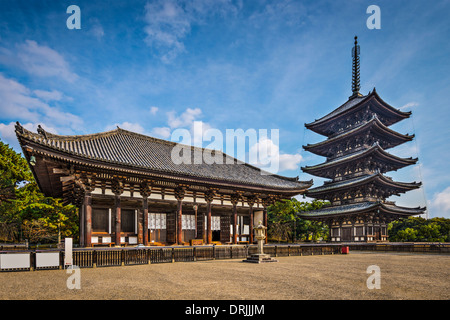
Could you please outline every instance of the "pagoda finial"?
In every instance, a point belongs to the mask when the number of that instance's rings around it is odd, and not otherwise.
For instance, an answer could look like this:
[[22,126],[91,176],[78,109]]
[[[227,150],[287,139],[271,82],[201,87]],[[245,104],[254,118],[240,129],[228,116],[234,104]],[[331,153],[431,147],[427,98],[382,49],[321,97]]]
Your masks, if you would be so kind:
[[360,88],[360,57],[359,59],[360,51],[360,46],[358,45],[357,36],[355,36],[354,46],[352,49],[352,56],[353,60],[352,67],[352,93],[353,93],[350,99],[355,97],[362,96],[359,92]]

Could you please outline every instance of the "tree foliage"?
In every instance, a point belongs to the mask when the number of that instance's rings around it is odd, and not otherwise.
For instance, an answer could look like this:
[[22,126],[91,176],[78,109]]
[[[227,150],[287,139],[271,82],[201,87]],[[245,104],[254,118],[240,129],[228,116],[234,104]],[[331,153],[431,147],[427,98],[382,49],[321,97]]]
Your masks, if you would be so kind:
[[428,220],[420,217],[411,217],[407,219],[395,221],[389,224],[388,231],[390,241],[395,242],[450,242],[450,219],[442,218],[433,218]]
[[7,144],[4,144],[0,139],[0,205],[4,202],[8,202],[15,198],[15,191],[19,184],[28,181],[32,181],[32,175],[28,167],[25,159],[18,154]]
[[49,197],[45,197],[39,190],[26,161],[23,157],[0,140],[0,215],[0,241],[7,241],[16,242],[27,239],[31,242],[39,242],[43,243],[56,242],[62,237],[73,237],[75,241],[78,236],[78,212],[76,207],[72,205],[63,205],[61,200]]
[[325,202],[319,200],[315,200],[312,202],[301,202],[294,198],[277,202],[268,208],[268,236],[271,241],[285,242],[306,241],[316,241],[321,238],[326,240],[328,236],[328,227],[322,223],[300,218],[297,213],[318,209],[322,207]]

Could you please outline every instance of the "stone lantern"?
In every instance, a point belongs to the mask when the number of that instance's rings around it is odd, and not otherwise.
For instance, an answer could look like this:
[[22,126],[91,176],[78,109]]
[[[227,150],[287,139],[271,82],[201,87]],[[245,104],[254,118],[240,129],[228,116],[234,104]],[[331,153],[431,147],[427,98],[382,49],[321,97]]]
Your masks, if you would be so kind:
[[257,253],[252,255],[248,256],[246,260],[243,260],[243,262],[259,263],[270,262],[278,262],[277,260],[270,257],[270,255],[266,254],[263,253],[263,248],[266,237],[266,230],[267,228],[263,225],[261,221],[260,220],[258,225],[253,227],[253,229],[255,232],[255,237],[257,240],[258,245],[257,249]]

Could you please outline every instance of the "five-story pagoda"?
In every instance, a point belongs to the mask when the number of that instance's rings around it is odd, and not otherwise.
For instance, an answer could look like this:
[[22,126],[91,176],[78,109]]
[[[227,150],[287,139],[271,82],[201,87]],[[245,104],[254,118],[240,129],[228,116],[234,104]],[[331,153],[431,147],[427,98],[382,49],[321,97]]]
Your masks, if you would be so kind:
[[322,186],[309,189],[307,195],[313,198],[330,201],[331,205],[299,215],[303,218],[325,222],[330,227],[330,240],[334,242],[351,241],[387,241],[387,223],[396,219],[424,213],[425,208],[413,208],[401,207],[386,199],[392,195],[398,195],[420,187],[422,183],[411,183],[397,182],[384,175],[387,172],[400,169],[416,163],[418,159],[397,157],[386,150],[412,140],[415,135],[401,134],[388,127],[409,117],[412,112],[404,112],[394,108],[382,100],[375,89],[367,95],[360,94],[359,59],[359,46],[355,36],[355,44],[352,50],[353,61],[352,94],[347,102],[323,117],[304,126],[311,130],[328,138],[324,141],[302,147],[306,150],[327,158],[325,162],[317,165],[302,167],[303,171],[312,175],[328,179]]

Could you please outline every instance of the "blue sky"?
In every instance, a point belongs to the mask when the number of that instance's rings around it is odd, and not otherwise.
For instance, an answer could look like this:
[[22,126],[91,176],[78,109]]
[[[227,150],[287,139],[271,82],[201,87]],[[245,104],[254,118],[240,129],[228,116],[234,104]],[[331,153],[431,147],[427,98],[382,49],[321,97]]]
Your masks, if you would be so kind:
[[[279,129],[280,174],[307,180],[314,178],[316,187],[323,181],[303,173],[299,167],[323,162],[324,158],[303,151],[301,145],[320,141],[325,138],[304,129],[304,124],[319,118],[345,102],[351,94],[351,51],[354,36],[358,35],[361,48],[361,93],[366,94],[375,87],[382,98],[394,107],[413,111],[413,117],[393,126],[394,130],[417,135],[415,140],[391,150],[395,155],[419,157],[419,164],[387,175],[402,181],[423,181],[424,188],[392,199],[400,205],[411,206],[428,205],[430,217],[441,216],[450,217],[449,133],[450,51],[450,2],[446,1],[246,1],[219,0],[167,1],[20,1],[1,0],[0,5],[0,138],[19,151],[13,128],[16,120],[34,131],[39,123],[49,131],[60,134],[86,134],[114,129],[117,125],[122,128],[166,139],[178,128],[192,129],[194,121],[200,121],[204,128],[215,128],[225,133],[226,129]],[[372,3],[381,8],[381,29],[367,29],[366,22],[370,15],[365,12]],[[71,16],[65,11],[70,4],[80,7],[81,29],[67,29],[66,20]]]

